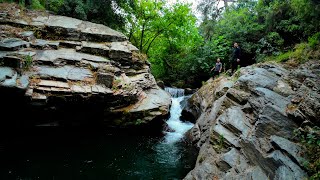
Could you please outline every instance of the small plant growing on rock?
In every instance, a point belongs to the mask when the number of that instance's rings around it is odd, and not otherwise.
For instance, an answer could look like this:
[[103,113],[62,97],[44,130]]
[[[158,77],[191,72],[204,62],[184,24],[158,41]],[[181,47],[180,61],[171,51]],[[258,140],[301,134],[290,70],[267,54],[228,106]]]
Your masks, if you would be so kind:
[[218,152],[222,152],[225,148],[225,139],[223,135],[219,135],[217,138],[214,134],[211,138],[212,139],[211,141],[213,145],[213,148]]
[[206,81],[202,81],[202,86],[206,85],[207,84],[209,83]]
[[115,91],[119,90],[119,86],[120,86],[121,81],[118,77],[118,79],[116,79],[113,81],[112,90]]
[[205,157],[204,156],[200,156],[198,159],[198,162],[201,163],[205,160]]
[[308,160],[304,165],[307,170],[309,175],[310,175],[310,180],[313,180],[320,179],[320,128],[316,126],[312,127],[307,126],[303,129],[301,128],[294,131],[295,136],[299,139],[300,143],[305,147],[305,156],[306,156]]
[[23,69],[28,70],[30,69],[33,63],[33,60],[31,56],[30,55],[26,55],[23,59]]
[[135,125],[139,125],[143,123],[144,123],[144,121],[140,119],[138,119],[135,121]]
[[222,149],[223,147],[224,140],[224,136],[223,135],[219,135],[218,144],[219,149]]
[[240,75],[240,68],[239,65],[237,71],[233,74],[232,79],[233,82],[237,81],[239,79]]

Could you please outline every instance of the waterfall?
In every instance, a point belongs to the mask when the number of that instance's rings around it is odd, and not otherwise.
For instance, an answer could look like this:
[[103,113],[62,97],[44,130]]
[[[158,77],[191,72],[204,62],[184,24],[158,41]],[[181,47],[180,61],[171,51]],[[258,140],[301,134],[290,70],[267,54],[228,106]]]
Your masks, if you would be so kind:
[[184,96],[184,89],[175,88],[167,87],[166,86],[165,91],[168,92],[171,96],[171,97],[175,98]]
[[194,124],[189,122],[185,122],[181,121],[180,117],[182,112],[181,101],[183,101],[185,97],[184,94],[184,89],[170,88],[168,87],[164,89],[171,94],[172,98],[172,104],[170,110],[170,117],[166,122],[168,126],[172,131],[168,132],[168,131],[163,133],[167,134],[165,136],[165,143],[167,143],[171,144],[177,142],[182,139],[185,133],[186,132],[193,127]]

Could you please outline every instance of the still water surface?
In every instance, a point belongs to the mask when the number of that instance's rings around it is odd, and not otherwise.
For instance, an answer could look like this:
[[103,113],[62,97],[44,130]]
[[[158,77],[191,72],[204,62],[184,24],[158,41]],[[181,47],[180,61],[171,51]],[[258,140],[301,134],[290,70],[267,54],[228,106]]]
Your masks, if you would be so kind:
[[196,157],[196,152],[194,148],[183,142],[183,134],[194,125],[191,123],[180,121],[181,109],[180,103],[184,98],[182,90],[172,89],[166,89],[173,95],[170,118],[167,121],[170,132],[165,132],[163,137],[146,136],[136,135],[114,135],[103,132],[80,132],[82,131],[70,132],[52,131],[26,132],[13,137],[2,137],[0,141],[0,180],[20,179],[27,180],[41,179],[48,180],[78,180],[135,179],[182,179],[193,168]]

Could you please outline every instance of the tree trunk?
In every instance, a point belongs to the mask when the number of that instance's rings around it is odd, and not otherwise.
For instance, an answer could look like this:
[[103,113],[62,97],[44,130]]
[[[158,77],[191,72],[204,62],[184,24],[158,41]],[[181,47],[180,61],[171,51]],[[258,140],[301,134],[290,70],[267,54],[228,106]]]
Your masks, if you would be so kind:
[[144,52],[143,51],[143,48],[142,50],[143,46],[143,41],[145,28],[145,24],[144,22],[141,33],[140,46],[139,45],[140,51]]

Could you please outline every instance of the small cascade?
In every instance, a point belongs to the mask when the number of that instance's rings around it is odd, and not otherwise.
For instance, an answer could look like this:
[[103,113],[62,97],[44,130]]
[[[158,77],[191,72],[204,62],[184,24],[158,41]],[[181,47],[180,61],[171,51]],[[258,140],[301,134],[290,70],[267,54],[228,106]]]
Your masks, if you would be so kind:
[[184,96],[184,89],[175,88],[167,87],[165,89],[166,93],[167,92],[174,98],[180,97]]
[[182,89],[170,88],[168,87],[164,89],[171,94],[172,98],[172,104],[170,110],[170,117],[166,122],[168,126],[172,131],[173,132],[165,132],[165,143],[173,143],[177,142],[182,139],[184,135],[188,130],[192,128],[194,124],[189,122],[184,122],[180,120],[181,114],[182,112],[181,101],[183,101],[185,97],[184,94],[184,89]]

